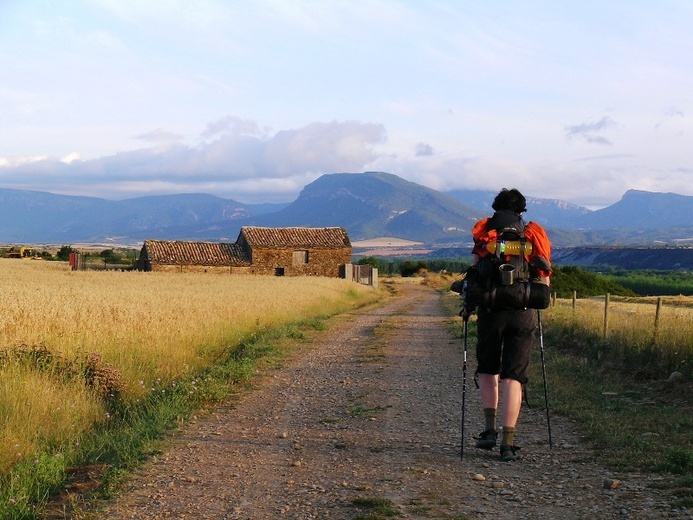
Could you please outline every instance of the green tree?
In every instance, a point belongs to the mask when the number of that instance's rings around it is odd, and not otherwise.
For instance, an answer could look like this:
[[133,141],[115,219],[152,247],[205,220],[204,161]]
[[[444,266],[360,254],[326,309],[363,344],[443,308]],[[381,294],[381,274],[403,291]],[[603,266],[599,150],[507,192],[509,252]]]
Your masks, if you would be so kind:
[[586,297],[602,295],[607,293],[615,295],[628,296],[635,296],[634,292],[626,288],[603,276],[590,272],[584,270],[574,266],[565,266],[563,267],[556,267],[551,277],[551,290],[555,292],[559,297],[568,298],[572,296],[572,292],[575,291],[578,297]]
[[370,257],[365,257],[360,259],[355,263],[358,265],[369,265],[380,270],[381,270],[381,261],[377,259],[377,258],[373,256],[368,256]]
[[428,268],[428,264],[423,261],[404,261],[399,267],[400,275],[403,277],[410,277],[416,274],[420,271]]
[[126,252],[122,251],[118,251],[113,249],[107,249],[100,252],[99,255],[103,260],[105,264],[132,264],[133,262],[132,258],[129,258]]
[[56,254],[56,259],[60,261],[68,261],[71,253],[77,253],[78,251],[71,246],[63,245]]
[[104,263],[118,263],[119,259],[119,255],[117,255],[113,249],[107,249],[100,252],[99,255],[104,261]]

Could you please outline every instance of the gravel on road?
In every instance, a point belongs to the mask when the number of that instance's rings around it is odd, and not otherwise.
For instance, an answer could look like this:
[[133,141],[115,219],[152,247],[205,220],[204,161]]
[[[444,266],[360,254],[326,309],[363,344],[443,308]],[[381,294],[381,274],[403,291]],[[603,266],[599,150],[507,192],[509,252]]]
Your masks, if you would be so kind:
[[117,498],[103,506],[98,518],[121,519],[342,519],[399,517],[444,519],[483,518],[506,519],[637,519],[692,518],[685,510],[674,509],[666,492],[648,486],[656,476],[639,474],[616,475],[600,466],[590,448],[581,441],[575,424],[552,415],[553,449],[548,446],[546,415],[541,403],[523,409],[518,427],[518,444],[522,446],[522,461],[502,463],[497,451],[476,450],[474,437],[484,428],[478,391],[473,384],[474,346],[468,344],[464,454],[460,459],[463,343],[451,336],[438,292],[420,284],[397,284],[398,295],[377,306],[338,319],[328,330],[316,334],[290,353],[281,367],[266,368],[253,389],[240,398],[221,404],[183,429],[167,446],[165,451],[133,474]]

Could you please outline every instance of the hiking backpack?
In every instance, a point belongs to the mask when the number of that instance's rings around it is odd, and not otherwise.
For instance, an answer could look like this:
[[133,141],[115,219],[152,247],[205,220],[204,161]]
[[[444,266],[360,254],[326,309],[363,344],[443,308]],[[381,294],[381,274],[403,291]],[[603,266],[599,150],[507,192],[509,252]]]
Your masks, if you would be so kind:
[[463,295],[467,308],[481,307],[489,311],[530,308],[543,309],[548,307],[550,300],[548,284],[531,281],[539,276],[536,270],[526,258],[532,253],[532,243],[525,239],[526,223],[520,218],[512,219],[509,223],[506,218],[503,226],[493,227],[497,232],[496,240],[486,243],[486,254],[474,265],[468,269],[464,279],[465,291]]

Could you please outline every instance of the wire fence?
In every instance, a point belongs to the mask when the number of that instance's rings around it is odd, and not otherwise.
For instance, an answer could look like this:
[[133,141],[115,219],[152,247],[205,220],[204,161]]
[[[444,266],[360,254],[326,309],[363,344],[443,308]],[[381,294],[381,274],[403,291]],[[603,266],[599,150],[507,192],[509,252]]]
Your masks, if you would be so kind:
[[666,297],[636,298],[620,297],[607,294],[598,298],[577,299],[574,293],[572,299],[552,300],[552,306],[546,311],[547,318],[564,330],[582,338],[574,338],[574,343],[581,343],[585,356],[601,361],[608,361],[631,369],[660,374],[678,371],[688,377],[693,377],[693,297]]
[[108,259],[96,256],[77,253],[70,253],[69,260],[69,264],[73,271],[98,270],[102,270],[129,271],[134,269],[133,263],[109,263]]

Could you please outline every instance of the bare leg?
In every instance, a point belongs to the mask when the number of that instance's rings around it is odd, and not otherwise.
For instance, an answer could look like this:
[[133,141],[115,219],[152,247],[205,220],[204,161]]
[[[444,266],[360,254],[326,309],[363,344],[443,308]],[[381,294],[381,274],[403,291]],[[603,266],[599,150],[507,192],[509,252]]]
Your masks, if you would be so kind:
[[[511,379],[503,379],[501,382],[501,389],[503,396],[503,409],[501,417],[502,423],[504,427],[515,428],[519,417],[522,399],[522,387],[519,381]],[[483,392],[482,394],[482,401],[483,399]]]
[[481,397],[483,408],[492,408],[497,409],[499,400],[499,375],[483,374],[479,374],[479,384]]

